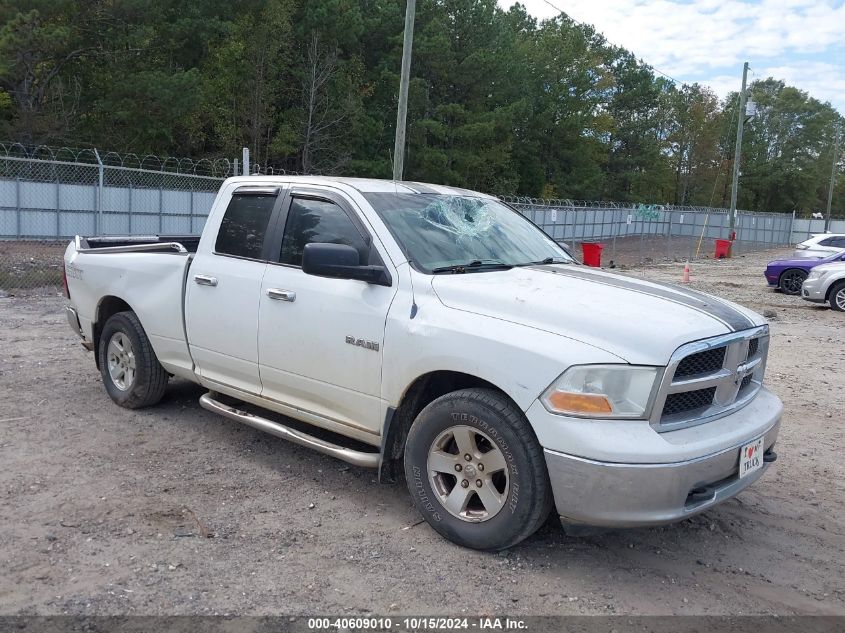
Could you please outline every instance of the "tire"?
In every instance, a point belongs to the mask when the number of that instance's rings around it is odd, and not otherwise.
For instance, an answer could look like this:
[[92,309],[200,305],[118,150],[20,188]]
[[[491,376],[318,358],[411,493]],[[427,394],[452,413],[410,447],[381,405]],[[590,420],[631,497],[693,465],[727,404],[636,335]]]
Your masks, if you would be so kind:
[[481,550],[502,550],[517,544],[535,532],[548,517],[552,506],[551,487],[542,450],[528,421],[520,410],[502,394],[490,389],[466,389],[447,394],[433,401],[422,410],[411,426],[405,448],[405,475],[413,502],[428,523],[440,534],[458,545]]
[[168,374],[160,364],[145,332],[134,312],[124,311],[110,317],[103,328],[99,341],[98,353],[101,374],[106,390],[113,401],[121,407],[135,409],[155,405],[162,399],[167,385]]
[[781,274],[779,280],[779,288],[784,294],[791,295],[799,295],[801,291],[801,287],[804,281],[807,277],[808,273],[799,269],[788,269]]
[[829,302],[832,309],[836,311],[845,312],[845,282],[839,282],[831,288],[829,296]]

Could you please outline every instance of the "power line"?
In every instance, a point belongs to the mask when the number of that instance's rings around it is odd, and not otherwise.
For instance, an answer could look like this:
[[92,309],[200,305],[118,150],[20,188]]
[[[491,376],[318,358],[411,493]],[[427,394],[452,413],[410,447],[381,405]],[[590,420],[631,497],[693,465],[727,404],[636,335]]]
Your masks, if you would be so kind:
[[[646,62],[641,58],[640,60],[645,67],[681,86],[689,87],[689,83],[678,80],[666,73],[660,70],[651,64]],[[569,14],[558,7],[548,0],[543,0],[544,3],[551,7],[559,13],[565,15],[570,20],[576,24],[583,27],[589,26],[574,18]]]

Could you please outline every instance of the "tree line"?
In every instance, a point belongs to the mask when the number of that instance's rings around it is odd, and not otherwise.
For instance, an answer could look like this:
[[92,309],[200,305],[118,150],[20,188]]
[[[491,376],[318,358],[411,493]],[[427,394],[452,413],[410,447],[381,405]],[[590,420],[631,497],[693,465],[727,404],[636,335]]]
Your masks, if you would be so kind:
[[[390,178],[404,20],[404,1],[385,0],[0,0],[0,138],[32,144],[95,146],[111,150],[199,158],[237,155],[247,145],[255,162],[295,171]],[[494,0],[419,0],[417,8],[409,100],[405,178],[461,186],[500,194],[653,203],[723,206],[728,205],[739,95],[720,100],[706,85],[680,85],[656,73],[630,52],[564,15],[538,23],[520,4],[503,11]],[[808,213],[825,208],[836,130],[843,128],[843,118],[833,107],[775,78],[752,82],[750,92],[758,113],[747,125],[743,145],[739,207],[753,210]],[[840,178],[834,197],[834,211],[845,215],[845,179]]]

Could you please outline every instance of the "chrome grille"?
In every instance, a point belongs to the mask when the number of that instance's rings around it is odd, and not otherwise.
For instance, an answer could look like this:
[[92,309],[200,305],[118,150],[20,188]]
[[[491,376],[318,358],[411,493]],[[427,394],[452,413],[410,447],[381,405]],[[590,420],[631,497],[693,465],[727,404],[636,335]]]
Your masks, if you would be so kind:
[[668,365],[655,401],[652,423],[659,432],[674,430],[707,422],[724,416],[742,407],[753,399],[762,384],[768,350],[769,333],[767,325],[754,329],[695,342],[680,347],[673,355]]
[[689,355],[680,362],[675,372],[675,378],[686,377],[701,374],[710,373],[719,369],[724,365],[725,347],[720,347]]
[[672,393],[667,396],[663,411],[664,416],[688,412],[708,406],[712,404],[716,389],[714,386],[710,388],[692,391]]
[[759,347],[759,338],[755,339],[751,339],[749,342],[749,346],[748,353],[747,357],[750,358],[756,355]]

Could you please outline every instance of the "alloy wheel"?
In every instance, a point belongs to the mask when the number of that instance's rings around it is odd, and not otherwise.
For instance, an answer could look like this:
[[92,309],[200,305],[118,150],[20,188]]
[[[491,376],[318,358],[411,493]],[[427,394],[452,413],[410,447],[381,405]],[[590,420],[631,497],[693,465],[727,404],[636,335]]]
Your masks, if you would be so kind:
[[800,293],[803,282],[806,277],[803,273],[797,272],[792,272],[790,273],[785,273],[781,282],[781,287],[787,294],[796,295]]
[[116,387],[122,391],[128,390],[134,381],[136,372],[136,361],[130,338],[122,332],[116,332],[109,341],[107,349],[107,359],[109,376]]
[[839,309],[845,311],[845,287],[839,289],[836,293],[834,297],[834,301]]
[[505,505],[509,491],[509,477],[506,459],[500,448],[484,433],[473,427],[460,425],[446,429],[437,436],[429,449],[427,464],[430,483],[440,502],[449,513],[467,522],[484,522],[496,516]]

